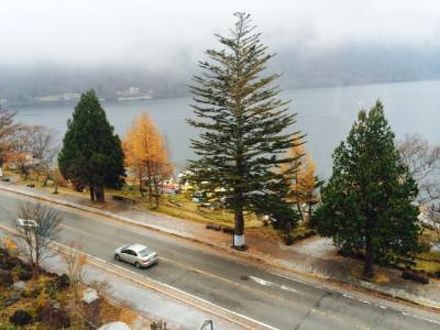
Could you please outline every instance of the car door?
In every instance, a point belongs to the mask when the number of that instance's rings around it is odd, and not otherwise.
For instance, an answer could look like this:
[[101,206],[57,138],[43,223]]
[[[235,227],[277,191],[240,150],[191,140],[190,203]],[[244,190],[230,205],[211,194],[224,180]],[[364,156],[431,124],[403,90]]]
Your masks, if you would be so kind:
[[134,261],[133,260],[135,252],[129,249],[125,249],[123,250],[122,250],[120,255],[122,260],[130,263],[134,263]]

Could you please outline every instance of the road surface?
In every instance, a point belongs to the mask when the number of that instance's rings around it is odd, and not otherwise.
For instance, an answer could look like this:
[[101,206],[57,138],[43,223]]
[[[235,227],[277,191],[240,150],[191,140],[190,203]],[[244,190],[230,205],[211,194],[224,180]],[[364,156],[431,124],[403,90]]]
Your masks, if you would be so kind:
[[[115,263],[113,259],[113,250],[123,244],[135,242],[142,243],[154,249],[160,257],[160,262],[151,268],[138,270],[129,265],[121,264],[128,268],[160,282],[174,287],[257,321],[262,328],[275,329],[433,329],[440,329],[440,316],[412,309],[407,313],[403,313],[378,300],[364,301],[336,292],[321,288],[273,273],[263,267],[251,266],[213,252],[210,248],[200,249],[200,246],[175,237],[118,222],[98,215],[50,204],[61,211],[63,215],[62,229],[58,241],[66,244],[72,241],[79,242],[84,252]],[[14,194],[0,191],[0,211],[2,215],[0,223],[5,226],[11,226],[17,215],[17,211],[24,198]]]

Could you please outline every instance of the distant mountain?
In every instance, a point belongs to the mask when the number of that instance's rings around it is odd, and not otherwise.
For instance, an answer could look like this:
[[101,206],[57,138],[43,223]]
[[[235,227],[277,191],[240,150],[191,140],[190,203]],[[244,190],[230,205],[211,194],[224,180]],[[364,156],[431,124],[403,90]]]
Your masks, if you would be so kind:
[[[440,47],[430,47],[391,46],[360,44],[328,49],[316,49],[302,45],[292,45],[280,47],[268,70],[283,73],[281,84],[283,88],[300,87],[316,87],[387,82],[440,79]],[[79,93],[93,87],[100,97],[109,100],[117,99],[117,92],[134,86],[142,92],[157,98],[175,97],[187,95],[187,86],[196,67],[197,60],[189,57],[180,61],[179,67],[174,66],[160,72],[144,68],[140,65],[131,64],[107,65],[91,68],[43,63],[27,66],[0,66],[0,99],[6,99],[9,106],[31,103],[43,100],[53,99],[52,95],[62,95],[70,93]]]

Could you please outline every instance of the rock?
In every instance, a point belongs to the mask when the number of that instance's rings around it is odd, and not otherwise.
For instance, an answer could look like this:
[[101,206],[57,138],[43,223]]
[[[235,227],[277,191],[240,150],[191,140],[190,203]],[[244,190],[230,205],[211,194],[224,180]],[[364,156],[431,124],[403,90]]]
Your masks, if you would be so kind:
[[21,292],[25,291],[27,286],[26,282],[22,281],[18,281],[18,282],[13,283],[12,288],[17,291]]
[[0,270],[0,287],[10,287],[13,283],[13,279],[10,271],[9,270],[1,269]]
[[64,289],[69,287],[70,285],[70,279],[68,275],[64,274],[63,274],[57,278],[56,283],[57,287],[60,289]]
[[49,329],[61,329],[70,327],[70,319],[66,311],[59,308],[59,306],[53,305],[46,303],[46,304],[37,308],[36,313],[36,320],[42,323]]
[[17,310],[9,319],[11,324],[18,326],[22,326],[27,325],[33,322],[33,319],[30,313],[24,310]]
[[7,256],[5,257],[0,258],[0,269],[10,270],[14,268],[14,267],[22,261],[17,258],[9,256]]
[[98,330],[131,330],[131,329],[126,323],[119,321],[115,322],[108,323],[98,328]]
[[20,300],[20,295],[18,294],[12,294],[12,295],[5,299],[0,306],[3,306],[1,307],[5,308],[14,304]]
[[85,303],[88,304],[90,304],[96,301],[97,300],[99,300],[99,296],[96,290],[92,288],[87,288],[84,292],[81,300]]
[[22,268],[18,274],[18,277],[20,281],[27,281],[31,279],[32,277],[32,272],[28,270],[23,269]]

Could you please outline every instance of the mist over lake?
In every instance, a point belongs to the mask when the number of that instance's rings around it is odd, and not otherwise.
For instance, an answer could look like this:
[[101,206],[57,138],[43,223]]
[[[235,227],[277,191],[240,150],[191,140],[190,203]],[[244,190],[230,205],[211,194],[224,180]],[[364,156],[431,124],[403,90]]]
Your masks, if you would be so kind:
[[[327,178],[331,172],[331,156],[333,151],[341,141],[345,139],[360,109],[370,107],[379,97],[385,105],[385,113],[398,139],[402,138],[407,134],[419,133],[431,143],[436,144],[440,142],[440,81],[424,81],[397,83],[322,88],[294,89],[284,90],[282,94],[283,99],[291,100],[290,111],[298,113],[297,122],[294,127],[306,133],[307,147],[318,165],[318,173]],[[140,112],[145,111],[149,113],[165,136],[170,149],[172,159],[178,168],[185,166],[186,160],[195,157],[189,145],[190,138],[195,136],[195,130],[186,123],[185,119],[193,115],[190,107],[191,97],[183,98],[155,99],[138,101],[102,102],[108,118],[118,134],[123,137],[135,118]],[[32,125],[45,125],[56,130],[61,140],[66,128],[66,121],[72,116],[74,104],[52,105],[43,105],[14,108],[17,112],[17,120]]]

